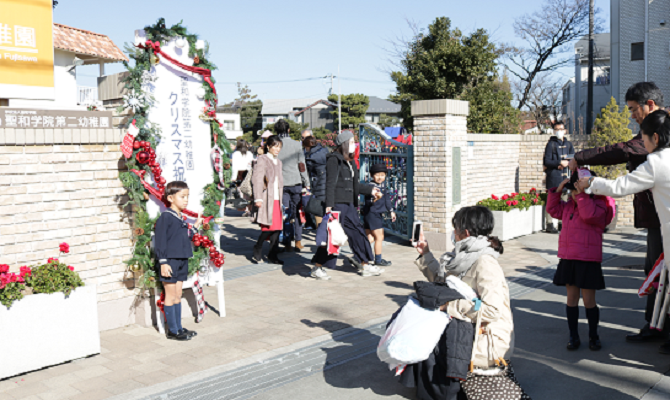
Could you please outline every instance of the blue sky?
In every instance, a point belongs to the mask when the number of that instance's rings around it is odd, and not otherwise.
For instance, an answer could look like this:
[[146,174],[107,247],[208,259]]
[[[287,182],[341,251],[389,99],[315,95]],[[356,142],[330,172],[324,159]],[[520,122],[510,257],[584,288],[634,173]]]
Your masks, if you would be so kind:
[[[342,93],[364,93],[385,98],[396,90],[387,72],[393,69],[386,51],[390,40],[400,36],[408,37],[411,33],[406,21],[411,20],[424,28],[440,15],[450,17],[454,26],[466,33],[478,28],[486,28],[495,42],[516,42],[512,25],[514,18],[539,8],[541,1],[501,0],[476,0],[466,1],[444,0],[367,0],[330,2],[280,1],[238,1],[218,0],[206,2],[192,2],[172,0],[116,0],[112,2],[100,0],[60,0],[53,14],[55,22],[108,35],[122,49],[125,42],[132,42],[135,31],[164,17],[169,25],[183,20],[184,25],[210,43],[211,60],[220,68],[214,73],[221,102],[232,101],[237,95],[235,81],[248,84],[253,93],[264,99],[325,97],[330,87],[330,79],[282,83],[259,83],[322,77],[340,70]],[[92,86],[96,85],[97,67],[79,67],[78,84]],[[596,0],[596,6],[601,8],[606,19],[605,31],[609,31],[609,1]],[[120,72],[123,65],[107,65],[107,73]],[[571,76],[572,68],[563,69],[566,79]],[[333,87],[337,94],[337,79]]]

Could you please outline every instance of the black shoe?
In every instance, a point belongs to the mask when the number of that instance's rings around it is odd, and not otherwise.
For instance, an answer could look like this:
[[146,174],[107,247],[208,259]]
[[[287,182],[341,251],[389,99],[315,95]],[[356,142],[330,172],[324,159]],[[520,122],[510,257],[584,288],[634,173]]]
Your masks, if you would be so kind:
[[181,331],[177,334],[172,333],[171,331],[167,330],[166,336],[167,338],[168,339],[180,341],[187,341],[191,339],[191,337],[185,333],[186,332]]
[[392,264],[392,262],[382,259],[381,261],[377,262],[375,260],[375,265],[378,266],[384,267],[387,266],[391,266]]
[[261,263],[262,261],[262,247],[258,246],[254,246],[253,253],[253,257],[252,255],[253,260],[257,263]]
[[548,224],[545,230],[546,233],[557,234],[559,231],[555,228],[554,228],[553,224]]
[[281,260],[275,255],[273,256],[268,256],[268,259],[269,263],[273,264],[277,264],[282,265],[285,263]]
[[557,229],[560,233],[562,230],[562,224],[560,221],[558,224],[558,229]]
[[639,333],[626,335],[626,341],[634,343],[641,343],[659,340],[663,338],[662,332],[655,330],[651,329],[648,324],[641,329]]
[[191,338],[197,336],[197,332],[196,331],[192,331],[185,328],[181,328],[183,329],[179,332],[185,334]]
[[570,339],[566,347],[567,347],[568,350],[576,350],[580,347],[581,343],[579,337],[570,337]]
[[590,338],[589,341],[589,349],[593,351],[597,351],[601,350],[602,346],[600,339],[597,337],[593,338]]
[[659,347],[659,352],[663,354],[670,354],[670,340],[668,341],[667,341]]

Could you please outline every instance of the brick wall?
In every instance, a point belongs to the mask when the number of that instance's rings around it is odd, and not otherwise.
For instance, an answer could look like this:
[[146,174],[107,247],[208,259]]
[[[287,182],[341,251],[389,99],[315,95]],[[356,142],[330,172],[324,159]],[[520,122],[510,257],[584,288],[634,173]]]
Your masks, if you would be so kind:
[[120,205],[126,202],[125,191],[118,178],[119,172],[125,168],[119,145],[122,131],[115,129],[97,130],[75,129],[0,129],[0,263],[8,264],[16,271],[20,266],[44,262],[49,257],[58,257],[58,243],[65,242],[70,244],[70,254],[60,257],[63,261],[74,266],[86,284],[97,286],[100,330],[113,328],[135,322],[133,280],[126,272],[125,261],[131,253],[133,244],[129,216]]

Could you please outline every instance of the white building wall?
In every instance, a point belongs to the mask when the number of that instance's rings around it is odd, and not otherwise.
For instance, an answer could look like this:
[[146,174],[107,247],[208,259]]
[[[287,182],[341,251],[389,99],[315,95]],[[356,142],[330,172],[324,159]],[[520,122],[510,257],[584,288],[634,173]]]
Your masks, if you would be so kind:
[[75,70],[68,72],[74,62],[75,54],[56,49],[54,51],[54,72],[55,100],[37,100],[9,99],[9,107],[18,108],[50,109],[69,110],[85,110],[86,106],[79,106],[77,103],[77,89],[76,74]]
[[[223,124],[222,128],[228,140],[233,140],[238,137],[244,135],[241,126],[241,118],[240,114],[234,113],[217,113],[217,118],[219,122]],[[232,123],[232,130],[229,126],[231,121]]]

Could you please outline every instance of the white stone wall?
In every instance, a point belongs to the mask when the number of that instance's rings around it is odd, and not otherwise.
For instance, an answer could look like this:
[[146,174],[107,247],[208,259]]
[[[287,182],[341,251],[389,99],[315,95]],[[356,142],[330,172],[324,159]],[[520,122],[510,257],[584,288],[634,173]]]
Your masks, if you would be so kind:
[[76,269],[86,284],[96,286],[101,330],[114,328],[136,322],[133,304],[135,299],[132,275],[127,274],[124,262],[131,255],[133,243],[129,214],[120,206],[127,201],[118,173],[126,169],[119,145],[122,131],[113,129],[100,130],[62,129],[0,129],[0,263],[10,265],[12,270],[18,270],[20,266],[45,262],[50,257],[58,257],[58,243],[67,242],[70,246],[70,253],[59,258]]

